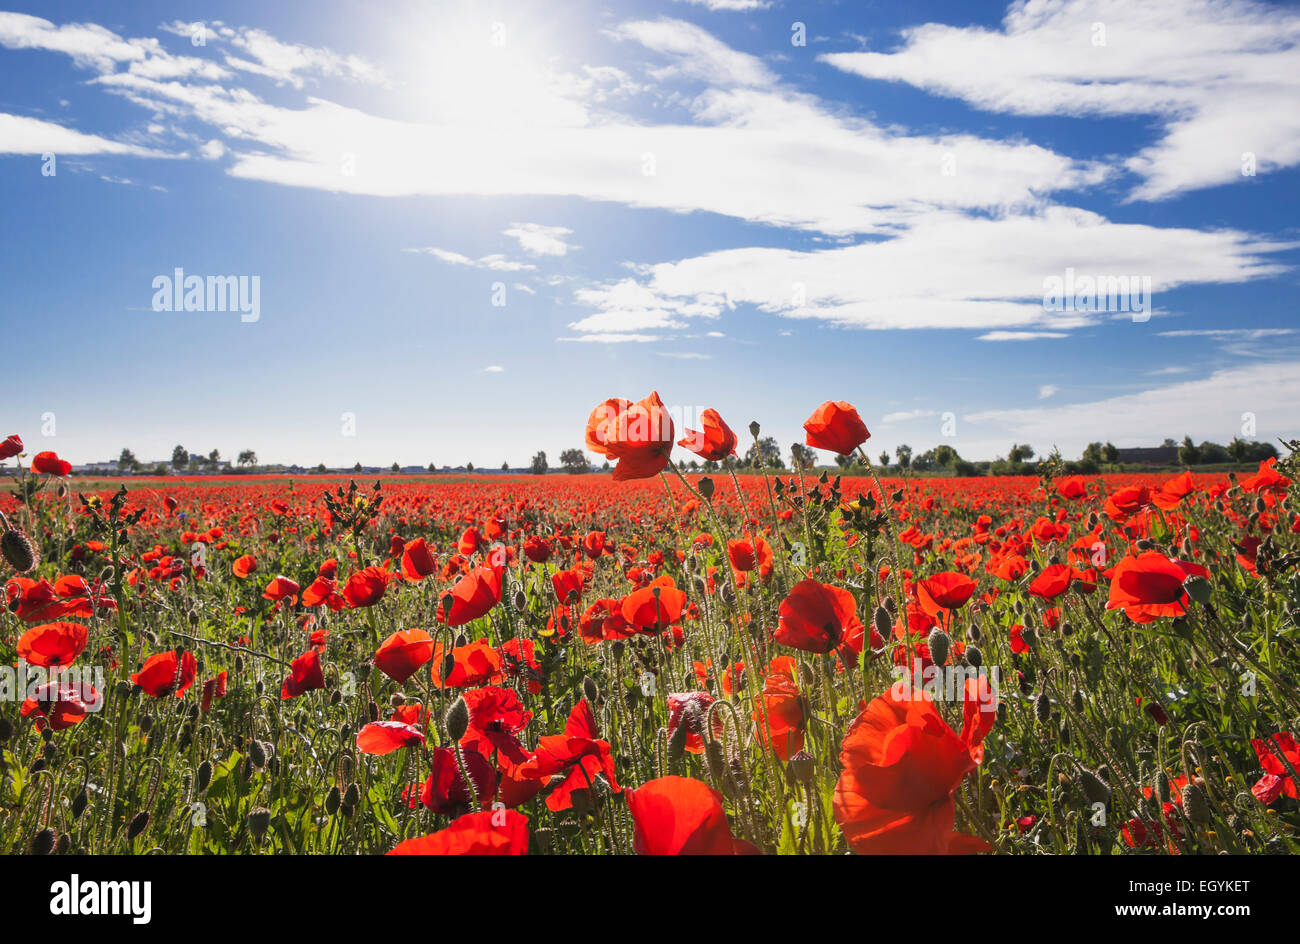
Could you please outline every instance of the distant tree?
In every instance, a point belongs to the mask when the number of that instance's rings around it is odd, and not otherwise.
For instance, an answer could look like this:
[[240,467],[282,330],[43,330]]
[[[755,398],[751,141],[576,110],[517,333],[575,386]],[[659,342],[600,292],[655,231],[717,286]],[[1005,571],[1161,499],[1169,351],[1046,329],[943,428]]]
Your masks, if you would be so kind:
[[1119,460],[1119,452],[1113,443],[1107,442],[1102,448],[1102,459],[1105,464],[1116,464]]
[[360,473],[362,470],[362,465],[358,460],[352,469],[356,473]]
[[[888,450],[882,450],[882,451],[879,457],[880,465],[887,468],[890,463],[890,456]],[[848,467],[852,464],[851,460],[849,463],[845,463],[844,467]],[[852,460],[852,457],[845,457],[848,458]]]
[[1199,464],[1203,465],[1228,462],[1230,458],[1226,448],[1222,445],[1211,441],[1203,441],[1198,448],[1200,453]]
[[1176,448],[1179,444],[1171,438],[1165,438],[1162,443],[1162,448]]
[[245,449],[238,454],[237,463],[240,467],[252,467],[257,465],[257,455],[253,450]]
[[757,440],[749,449],[744,456],[744,464],[751,468],[784,468],[780,447],[774,437],[765,437]]
[[510,468],[508,460],[503,460],[501,467],[501,472],[509,472]]
[[607,460],[602,463],[602,467],[601,467],[603,471],[609,471],[611,467],[609,462]]
[[1023,445],[1013,443],[1007,457],[1009,462],[1014,464],[1026,462],[1034,457],[1035,452],[1033,448],[1027,444]]
[[1189,435],[1184,437],[1184,441],[1178,450],[1178,456],[1180,463],[1186,466],[1190,466],[1198,464],[1201,454],[1199,449],[1195,445]]
[[467,472],[472,473],[474,470],[474,466],[472,462],[466,462],[466,468]]
[[207,457],[207,463],[209,467],[215,470],[219,465],[221,458],[219,450],[213,448]]
[[808,470],[813,468],[816,463],[816,456],[812,449],[801,443],[794,443],[791,447],[791,468],[798,470]]
[[151,473],[156,476],[166,476],[170,474],[170,470],[167,464],[159,462],[155,465]]
[[1087,445],[1083,452],[1081,457],[1084,461],[1093,463],[1093,465],[1098,466],[1103,462],[1103,445],[1099,442],[1092,442]]
[[[842,455],[836,454],[835,461],[838,467],[843,470],[849,470],[858,464],[857,455]],[[882,457],[884,466],[888,464],[888,454],[883,452]]]
[[427,467],[427,471],[430,473],[434,473],[437,471],[434,463],[430,462]]
[[139,467],[140,463],[132,451],[125,447],[121,452],[117,464],[120,471],[127,472],[135,472]]
[[393,473],[400,473],[401,467],[399,463],[395,461],[391,464],[390,471]]
[[939,466],[950,467],[961,458],[954,448],[946,444],[943,444],[936,447],[933,451],[934,460]]
[[570,474],[578,474],[588,472],[590,467],[587,456],[581,449],[571,448],[563,451],[560,455],[560,459],[563,469]]
[[1249,451],[1249,444],[1239,437],[1235,437],[1227,447],[1227,451],[1234,462],[1240,463],[1244,462]]
[[323,462],[317,465],[315,471],[319,474],[324,474],[327,472],[327,468]]
[[540,451],[534,455],[531,461],[530,470],[533,475],[543,475],[547,472],[548,464],[546,453],[544,451]]
[[174,447],[171,459],[171,464],[175,469],[180,470],[188,464],[189,459],[189,455],[186,449],[180,445]]
[[900,468],[905,469],[910,466],[913,453],[912,447],[906,444],[902,444],[895,448],[895,454],[897,458]]

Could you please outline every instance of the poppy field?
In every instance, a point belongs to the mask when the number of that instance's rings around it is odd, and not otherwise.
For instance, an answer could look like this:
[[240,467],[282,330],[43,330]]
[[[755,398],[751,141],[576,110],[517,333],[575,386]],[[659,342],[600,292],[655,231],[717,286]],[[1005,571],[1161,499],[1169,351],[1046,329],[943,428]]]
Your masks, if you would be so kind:
[[366,480],[257,476],[194,480],[136,479],[86,489],[52,452],[28,456],[18,434],[0,448],[22,471],[0,495],[5,605],[0,621],[0,834],[7,852],[45,854],[993,854],[1192,855],[1300,852],[1298,642],[1300,521],[1292,491],[1297,453],[1236,474],[1068,475],[1047,460],[1035,476],[967,479],[877,475],[863,449],[869,417],[845,401],[824,402],[803,427],[819,462],[855,455],[858,463],[838,470],[686,471],[680,459],[727,460],[748,431],[708,409],[700,430],[675,429],[657,394],[596,405],[586,423],[586,449],[611,461],[612,474]]

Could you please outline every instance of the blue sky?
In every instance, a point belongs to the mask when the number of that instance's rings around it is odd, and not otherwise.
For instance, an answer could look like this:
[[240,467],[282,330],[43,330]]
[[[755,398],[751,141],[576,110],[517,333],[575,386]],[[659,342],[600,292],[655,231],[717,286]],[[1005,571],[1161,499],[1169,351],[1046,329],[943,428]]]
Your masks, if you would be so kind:
[[[740,432],[755,418],[788,449],[806,415],[825,398],[855,402],[872,432],[870,452],[947,443],[972,460],[1003,455],[1013,440],[1075,456],[1090,439],[1139,446],[1190,433],[1196,440],[1300,436],[1300,345],[1295,323],[1300,169],[1300,8],[1254,2],[818,3],[681,0],[661,3],[67,3],[9,4],[0,15],[0,311],[8,352],[5,430],[76,462],[114,458],[123,446],[152,461],[180,442],[194,452],[256,450],[262,461],[500,466],[581,444],[586,413],[609,395],[639,399],[653,389],[686,420],[713,406]],[[259,277],[260,317],[246,324],[237,312],[153,310],[154,280],[180,267],[189,275]],[[1154,316],[1044,309],[1044,281],[1067,272],[1152,280]]]

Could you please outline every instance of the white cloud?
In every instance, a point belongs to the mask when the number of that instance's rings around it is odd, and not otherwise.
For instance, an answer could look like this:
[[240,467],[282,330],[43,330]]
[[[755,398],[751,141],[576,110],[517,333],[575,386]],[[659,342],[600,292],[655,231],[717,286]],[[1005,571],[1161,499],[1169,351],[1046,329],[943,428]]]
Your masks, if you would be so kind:
[[840,326],[874,329],[921,328],[994,329],[979,339],[993,341],[1064,337],[1071,330],[1107,321],[1105,313],[1044,309],[1044,281],[1072,267],[1082,272],[1150,276],[1154,294],[1185,285],[1246,281],[1287,271],[1268,255],[1290,246],[1232,230],[1203,231],[1112,223],[1093,213],[1055,206],[1038,213],[988,219],[934,211],[894,238],[808,251],[767,248],[730,249],[673,262],[637,267],[638,277],[577,291],[575,300],[602,313],[572,324],[576,330],[629,330],[670,324],[697,316],[713,317],[740,304],[789,318],[825,320]]
[[1234,329],[1184,329],[1158,332],[1158,336],[1165,337],[1206,337],[1220,339],[1247,340],[1258,340],[1262,338],[1290,335],[1296,333],[1295,329],[1261,328],[1238,328]]
[[573,230],[559,226],[549,226],[533,223],[513,223],[504,231],[504,235],[514,238],[518,241],[522,249],[534,255],[543,255],[564,256],[571,247],[563,237],[573,234]]
[[1043,400],[1051,397],[1059,391],[1059,386],[1048,384],[1046,385],[1040,385],[1038,393],[1038,399]]
[[405,252],[432,255],[441,261],[450,264],[500,271],[522,271],[535,270],[536,266],[511,260],[500,254],[490,254],[475,259],[460,253],[435,247],[413,247],[402,249]]
[[1300,436],[1300,361],[1277,361],[1218,371],[1207,377],[1097,401],[1043,408],[981,411],[962,417],[960,452],[979,458],[1003,441],[1029,442],[1043,451],[1057,444],[1065,455],[1079,455],[1090,441],[1110,441],[1121,447],[1153,445],[1168,437],[1227,442],[1240,433],[1243,412],[1255,413],[1259,439]]
[[776,77],[757,57],[732,49],[701,28],[685,21],[664,18],[657,21],[634,21],[625,23],[610,32],[619,39],[630,39],[656,52],[672,57],[675,65],[656,70],[651,74],[660,79],[681,75],[701,79],[714,86],[741,86],[768,87],[776,84]]
[[0,153],[13,154],[37,154],[52,153],[58,155],[116,154],[150,157],[165,157],[162,153],[145,148],[113,141],[96,135],[83,133],[54,123],[24,116],[0,113]]
[[654,352],[659,356],[668,358],[684,360],[708,360],[712,359],[713,355],[699,352],[661,352]]
[[915,409],[917,410],[894,412],[884,415],[881,419],[882,424],[891,424],[910,421],[918,418],[931,417],[937,415],[937,411],[921,409]]
[[1254,153],[1260,171],[1300,165],[1300,110],[1294,106],[1300,93],[1300,14],[1282,7],[1241,0],[1034,0],[1010,4],[1000,31],[974,26],[955,27],[933,23],[903,30],[903,46],[895,52],[833,53],[819,57],[836,67],[869,78],[905,82],[928,91],[958,98],[985,110],[1026,115],[1156,115],[1163,123],[1164,136],[1123,163],[1143,180],[1132,196],[1155,201],[1192,189],[1240,181],[1245,152]]
[[226,153],[226,147],[219,139],[211,139],[199,148],[200,155],[205,159],[214,160],[218,159]]
[[499,365],[491,365],[484,368],[482,371],[490,373],[499,373],[504,372],[504,368]]
[[742,12],[767,8],[771,6],[770,0],[677,0],[677,2],[685,2],[705,7],[712,12],[723,11]]
[[567,342],[606,343],[647,343],[662,340],[661,336],[655,335],[616,333],[603,333],[601,334],[592,334],[575,337],[565,337],[557,338],[556,341]]

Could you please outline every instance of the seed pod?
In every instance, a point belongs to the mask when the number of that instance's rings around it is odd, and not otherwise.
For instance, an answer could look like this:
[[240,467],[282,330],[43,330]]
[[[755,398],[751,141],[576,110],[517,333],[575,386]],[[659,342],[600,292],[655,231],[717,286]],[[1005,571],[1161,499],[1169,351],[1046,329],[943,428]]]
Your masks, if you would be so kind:
[[405,703],[405,695],[401,692],[394,692],[390,698],[390,707],[395,708],[402,707]]
[[379,707],[375,701],[371,700],[367,706],[367,713],[370,722],[375,722],[379,720]]
[[267,759],[263,743],[255,739],[248,741],[248,754],[254,765],[258,768],[263,768],[266,764]]
[[338,811],[341,801],[341,792],[336,784],[329,789],[325,801],[325,807],[327,814],[332,816]]
[[892,620],[888,611],[885,607],[881,606],[876,608],[874,615],[874,624],[876,630],[882,638],[888,639],[891,631],[891,626]]
[[1201,824],[1210,822],[1211,816],[1208,801],[1204,790],[1200,783],[1195,781],[1190,781],[1182,788],[1182,803],[1183,811],[1191,822]]
[[596,703],[599,699],[599,690],[594,680],[589,676],[584,676],[582,685],[583,687],[584,695],[589,702]]
[[700,478],[697,483],[697,488],[701,496],[707,501],[711,500],[714,490],[714,481],[710,478],[706,476]]
[[213,769],[210,761],[204,760],[200,765],[197,771],[196,784],[197,793],[203,793],[207,788],[210,783]]
[[70,841],[70,836],[65,833],[60,835],[55,850],[55,854],[60,855],[67,855],[71,848]]
[[88,805],[88,795],[84,786],[76,795],[73,800],[71,806],[72,815],[74,820],[78,819],[82,816]]
[[927,644],[933,663],[938,666],[942,666],[946,664],[948,658],[950,645],[950,637],[941,629],[937,627],[930,632],[927,640]]
[[133,840],[146,830],[150,821],[150,813],[146,810],[141,810],[132,819],[128,827],[127,834],[128,840]]
[[522,590],[516,590],[513,599],[513,604],[516,611],[521,614],[525,612],[527,607],[527,600],[525,595]]
[[815,760],[814,756],[806,750],[800,750],[790,758],[789,764],[786,769],[787,775],[792,782],[805,783],[810,783],[814,777]]
[[449,707],[444,717],[446,729],[452,741],[458,742],[464,735],[468,727],[469,719],[469,712],[467,704],[462,697],[458,697],[456,701]]
[[350,817],[355,813],[356,807],[359,802],[360,796],[358,785],[354,782],[349,785],[343,796],[340,806],[340,808],[345,816]]
[[1050,699],[1046,693],[1041,693],[1036,697],[1034,705],[1036,717],[1041,722],[1045,722],[1049,720],[1051,716],[1051,703]]
[[58,837],[54,829],[47,827],[37,832],[33,837],[30,843],[29,850],[31,855],[49,855],[54,849]]
[[1085,706],[1085,697],[1081,690],[1077,689],[1073,691],[1072,700],[1072,707],[1076,713],[1083,713]]

